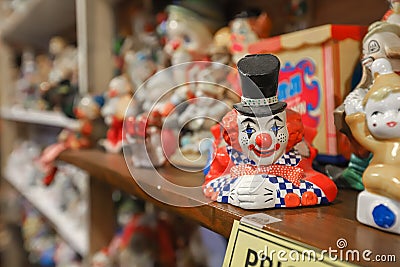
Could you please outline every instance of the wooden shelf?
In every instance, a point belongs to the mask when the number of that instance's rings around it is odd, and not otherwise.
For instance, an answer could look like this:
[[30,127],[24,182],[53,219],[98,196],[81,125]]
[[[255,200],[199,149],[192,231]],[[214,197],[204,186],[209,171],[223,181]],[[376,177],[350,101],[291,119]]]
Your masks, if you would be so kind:
[[[92,178],[100,180],[112,186],[150,202],[161,208],[189,218],[228,238],[234,220],[239,220],[244,216],[258,212],[262,212],[282,220],[281,222],[269,224],[264,229],[279,235],[292,239],[321,250],[330,248],[335,249],[337,240],[344,237],[347,241],[349,249],[370,250],[376,255],[395,255],[398,260],[400,259],[400,236],[380,231],[358,223],[355,218],[357,191],[342,190],[332,205],[297,209],[277,209],[258,211],[249,211],[234,207],[230,205],[211,202],[207,203],[205,197],[203,206],[188,208],[172,206],[158,201],[149,196],[136,184],[129,171],[122,155],[109,154],[96,150],[83,150],[81,151],[65,151],[60,156],[60,160],[73,164],[87,171]],[[176,184],[191,186],[197,186],[202,184],[203,178],[201,173],[193,174],[182,172],[170,166],[158,170],[166,179]],[[165,195],[171,198],[179,199],[183,205],[196,203],[200,204],[198,196],[184,196],[174,191],[164,191]],[[147,178],[146,186],[154,189],[158,186],[152,182],[151,171],[144,169],[136,169],[138,175]],[[202,194],[199,187],[198,194]]]
[[0,112],[1,118],[14,121],[51,126],[65,128],[73,129],[77,129],[80,125],[78,121],[74,119],[71,119],[59,112],[51,111],[43,111],[37,110],[27,109],[16,107],[10,108],[1,108]]
[[12,14],[7,18],[1,31],[1,35],[3,39],[10,43],[47,49],[48,43],[51,37],[71,29],[76,25],[75,4],[75,0],[30,0],[23,9]]
[[[64,240],[75,250],[82,256],[86,256],[88,252],[88,230],[86,226],[78,223],[79,222],[73,220],[64,213],[61,212],[59,208],[55,206],[51,200],[51,198],[45,188],[37,187],[32,188],[28,186],[21,184],[23,177],[22,177],[16,173],[6,173],[4,176],[5,180],[10,184],[27,200],[49,221],[51,225],[62,238]],[[15,178],[19,176],[19,180]]]

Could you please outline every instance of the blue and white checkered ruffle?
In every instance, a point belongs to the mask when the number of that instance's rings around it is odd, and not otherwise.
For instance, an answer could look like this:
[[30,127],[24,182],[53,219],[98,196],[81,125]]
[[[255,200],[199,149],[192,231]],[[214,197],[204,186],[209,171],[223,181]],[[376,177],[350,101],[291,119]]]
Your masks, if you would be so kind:
[[[292,149],[292,150],[284,154],[279,158],[275,164],[277,164],[289,166],[297,166],[299,163],[301,159],[301,155],[294,149]],[[231,159],[235,165],[244,164],[248,164],[256,166],[257,165],[254,161],[250,159],[245,155],[241,152],[235,149],[234,150],[232,146],[227,146],[227,151]]]
[[302,159],[300,154],[294,149],[292,149],[292,150],[282,155],[275,164],[277,164],[289,166],[297,166],[301,160]]
[[206,186],[206,188],[212,188],[214,192],[219,192],[219,194],[217,198],[217,202],[224,203],[228,203],[229,194],[231,190],[231,188],[235,182],[237,178],[232,179],[229,174],[215,179],[209,182]]
[[231,159],[235,165],[244,164],[256,165],[256,163],[252,160],[250,159],[241,152],[235,149],[234,150],[232,146],[227,146],[227,151]]

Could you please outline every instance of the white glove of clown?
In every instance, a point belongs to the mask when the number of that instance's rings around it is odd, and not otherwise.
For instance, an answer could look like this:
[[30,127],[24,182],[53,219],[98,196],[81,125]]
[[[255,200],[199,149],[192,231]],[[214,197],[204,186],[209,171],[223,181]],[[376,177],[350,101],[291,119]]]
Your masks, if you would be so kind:
[[259,174],[257,175],[245,175],[238,177],[234,184],[232,186],[229,196],[229,203],[233,205],[238,206],[244,209],[258,209],[273,208],[275,205],[276,193],[275,186],[266,178]]

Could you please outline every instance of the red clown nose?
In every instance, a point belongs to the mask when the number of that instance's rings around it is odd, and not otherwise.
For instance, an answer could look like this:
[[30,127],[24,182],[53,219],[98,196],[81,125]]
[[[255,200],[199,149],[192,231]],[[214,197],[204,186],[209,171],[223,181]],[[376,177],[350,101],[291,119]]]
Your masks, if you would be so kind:
[[272,139],[270,135],[267,133],[262,133],[258,135],[257,134],[255,141],[258,146],[258,147],[263,148],[268,148],[270,147],[272,143]]

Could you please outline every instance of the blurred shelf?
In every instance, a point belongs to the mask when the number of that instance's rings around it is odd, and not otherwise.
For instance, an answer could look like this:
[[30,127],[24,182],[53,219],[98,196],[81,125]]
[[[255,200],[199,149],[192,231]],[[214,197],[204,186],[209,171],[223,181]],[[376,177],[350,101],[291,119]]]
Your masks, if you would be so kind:
[[59,112],[51,111],[43,111],[30,109],[26,109],[18,107],[12,107],[10,108],[1,108],[0,113],[1,118],[14,121],[51,126],[64,128],[75,129],[79,128],[79,123],[77,120],[68,118],[63,114]]
[[75,0],[28,0],[26,6],[11,14],[6,20],[1,30],[1,35],[4,40],[12,44],[16,45],[31,46],[44,49],[47,49],[48,43],[51,37],[62,32],[68,31],[76,25]]
[[[356,201],[358,192],[350,190],[341,190],[336,200],[330,205],[296,209],[275,209],[259,211],[244,210],[230,205],[212,202],[208,202],[206,198],[201,198],[201,188],[194,194],[186,196],[179,192],[173,190],[165,189],[153,180],[154,173],[148,169],[135,169],[135,179],[132,178],[122,155],[109,154],[96,150],[83,150],[79,151],[66,151],[61,154],[59,159],[72,164],[87,171],[92,178],[103,181],[107,184],[150,202],[163,209],[193,220],[214,231],[228,238],[234,221],[239,220],[244,216],[260,212],[266,213],[283,221],[266,225],[263,229],[297,241],[320,250],[331,248],[335,249],[337,240],[345,237],[351,249],[370,250],[375,254],[388,255],[395,254],[396,259],[400,259],[400,236],[384,232],[361,224],[356,221]],[[167,181],[184,186],[200,186],[203,182],[203,175],[199,173],[189,173],[178,170],[171,166],[158,169],[158,171]],[[141,182],[141,186],[149,190],[161,190],[164,197],[182,204],[181,206],[172,206],[154,199],[141,189],[136,182],[138,178]],[[384,266],[398,266],[392,262]],[[183,207],[198,204],[198,207]],[[373,266],[373,262],[366,264]]]
[[[26,199],[45,217],[60,236],[75,250],[83,257],[87,255],[88,251],[88,230],[86,226],[73,220],[55,206],[45,188],[37,187],[31,187],[23,184],[20,181],[24,179],[16,173],[4,173],[4,179],[10,184]],[[20,177],[17,179],[14,177]]]

